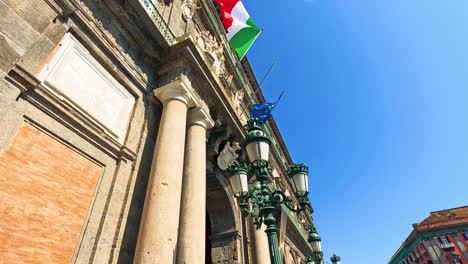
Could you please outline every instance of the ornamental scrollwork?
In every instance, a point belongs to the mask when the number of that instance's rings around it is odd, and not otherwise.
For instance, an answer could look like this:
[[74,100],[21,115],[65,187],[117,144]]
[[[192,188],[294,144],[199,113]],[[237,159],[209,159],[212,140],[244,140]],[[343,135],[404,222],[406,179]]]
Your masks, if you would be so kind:
[[[275,206],[283,204],[290,210],[295,213],[299,213],[303,211],[308,207],[310,207],[307,197],[299,198],[299,202],[300,206],[296,206],[293,201],[289,198],[281,191],[276,191],[269,193],[260,187],[257,186],[251,189],[248,194],[242,198],[240,205],[242,212],[247,215],[251,215],[253,218],[253,222],[258,230],[264,222],[263,215],[260,211],[262,207],[263,208],[270,206]],[[250,207],[249,204],[249,199],[250,201]]]

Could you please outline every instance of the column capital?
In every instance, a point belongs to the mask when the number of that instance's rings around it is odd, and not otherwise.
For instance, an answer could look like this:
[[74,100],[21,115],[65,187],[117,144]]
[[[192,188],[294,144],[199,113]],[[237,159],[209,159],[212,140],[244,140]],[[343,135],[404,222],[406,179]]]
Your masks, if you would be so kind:
[[183,102],[190,108],[199,106],[203,106],[205,104],[193,87],[191,82],[189,78],[185,76],[180,76],[179,79],[175,80],[163,85],[163,86],[159,87],[154,90],[154,95],[164,104],[172,100],[178,100]]
[[189,110],[187,120],[188,125],[199,125],[205,128],[205,129],[209,129],[213,127],[214,126],[214,122],[210,115],[208,107],[203,103],[202,106],[199,106]]

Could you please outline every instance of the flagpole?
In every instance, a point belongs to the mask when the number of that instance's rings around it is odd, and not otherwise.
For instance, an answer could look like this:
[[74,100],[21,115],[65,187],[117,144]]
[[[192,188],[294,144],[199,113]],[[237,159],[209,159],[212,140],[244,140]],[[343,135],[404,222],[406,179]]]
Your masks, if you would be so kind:
[[282,97],[285,92],[285,90],[282,90],[281,94],[280,95],[275,103],[275,106],[278,104]]
[[273,68],[275,64],[275,62],[273,62],[270,66],[268,70],[264,76],[259,84],[260,88],[261,87],[263,83],[269,75]]
[[275,64],[276,63],[272,63],[266,74],[264,76],[262,80],[259,84],[258,86],[260,86],[255,90],[254,91],[254,95],[257,95],[258,92],[261,88],[263,83],[269,75]]

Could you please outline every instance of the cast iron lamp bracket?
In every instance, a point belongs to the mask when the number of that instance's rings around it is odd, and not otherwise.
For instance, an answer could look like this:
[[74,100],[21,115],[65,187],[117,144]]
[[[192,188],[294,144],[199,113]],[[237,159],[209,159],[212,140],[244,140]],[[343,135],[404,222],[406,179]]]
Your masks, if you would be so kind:
[[310,203],[307,197],[307,194],[299,196],[298,195],[299,205],[295,206],[293,201],[289,198],[281,191],[278,190],[272,191],[267,187],[266,182],[268,178],[267,170],[263,165],[263,167],[250,169],[249,174],[256,170],[255,176],[260,183],[260,186],[254,187],[250,189],[246,196],[241,196],[240,208],[243,214],[253,217],[256,228],[259,229],[263,223],[262,208],[269,207],[273,207],[275,208],[283,203],[291,212],[299,213],[311,207]]
[[[269,164],[269,153],[272,142],[271,138],[262,130],[262,124],[259,120],[254,118],[249,120],[246,126],[247,134],[243,145],[251,162],[249,163],[239,163],[235,162],[228,167],[227,171],[230,175],[231,184],[233,189],[234,195],[239,198],[241,211],[244,216],[250,215],[257,229],[261,229],[262,223],[266,226],[265,231],[268,238],[271,264],[282,264],[279,250],[278,237],[278,230],[276,217],[277,207],[281,205],[285,205],[290,210],[297,213],[312,207],[311,206],[307,197],[308,193],[308,167],[303,164],[292,164],[288,169],[288,174],[294,186],[294,192],[299,202],[299,206],[295,206],[292,200],[287,197],[284,192],[277,190],[271,190],[267,183],[271,174],[271,170]],[[255,178],[258,184],[252,188],[248,188],[248,179],[252,174]]]

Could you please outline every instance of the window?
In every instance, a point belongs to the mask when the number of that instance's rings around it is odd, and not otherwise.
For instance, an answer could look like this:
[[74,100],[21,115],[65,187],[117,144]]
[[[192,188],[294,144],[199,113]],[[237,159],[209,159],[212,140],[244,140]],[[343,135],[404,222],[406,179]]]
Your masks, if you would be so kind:
[[466,239],[464,240],[468,240],[468,231],[464,232],[463,233],[463,237]]
[[462,264],[462,263],[458,255],[452,255],[451,260],[452,258],[452,263],[455,264]]
[[446,236],[440,236],[439,239],[442,244],[449,244],[450,243],[447,238]]
[[415,247],[414,253],[415,251],[416,259],[418,259],[419,258],[421,254],[418,247]]
[[425,248],[421,243],[420,248],[420,250],[421,254],[425,254],[426,252]]

